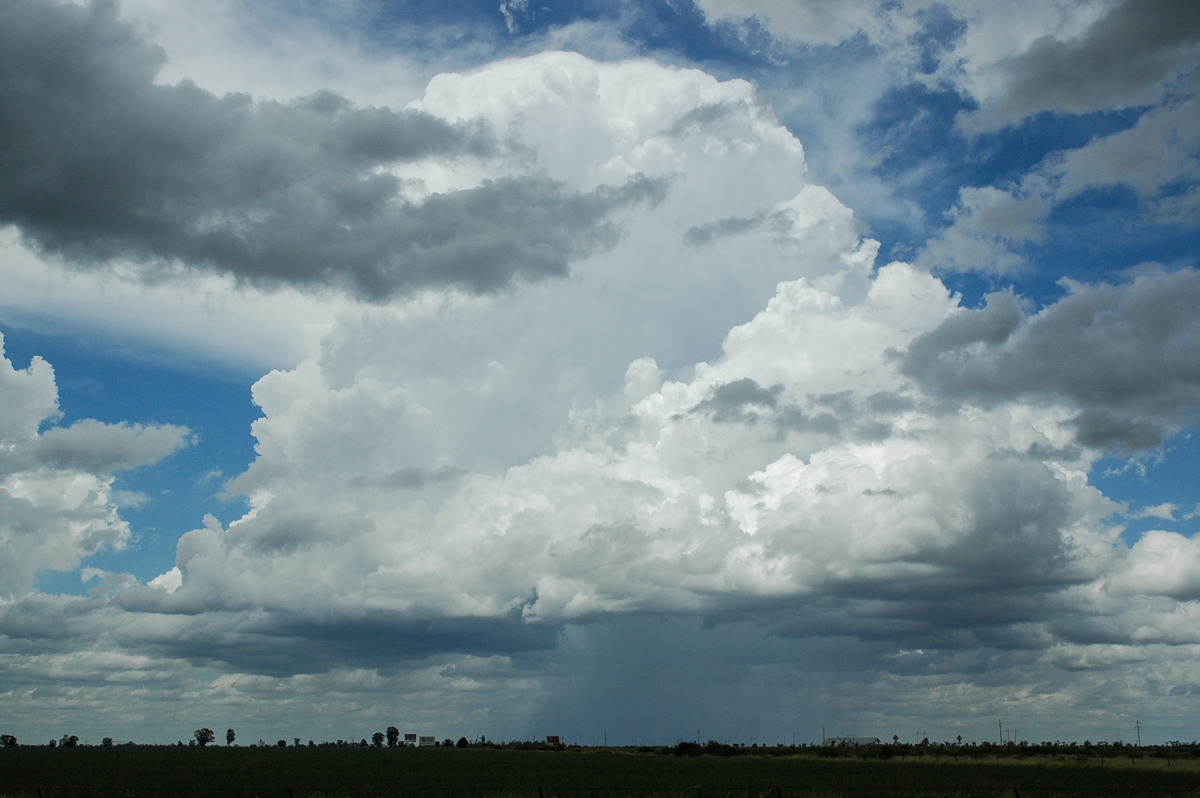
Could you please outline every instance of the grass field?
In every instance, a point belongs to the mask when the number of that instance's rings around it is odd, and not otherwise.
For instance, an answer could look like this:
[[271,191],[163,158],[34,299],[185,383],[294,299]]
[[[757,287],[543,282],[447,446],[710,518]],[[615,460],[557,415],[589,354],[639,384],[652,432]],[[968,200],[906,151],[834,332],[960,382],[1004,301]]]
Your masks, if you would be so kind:
[[391,796],[414,798],[812,798],[891,796],[1090,798],[1094,796],[1200,797],[1200,767],[1195,760],[1177,762],[1148,758],[1075,758],[901,757],[882,760],[809,756],[676,756],[609,749],[575,751],[530,751],[495,749],[286,748],[138,747],[20,748],[0,749],[0,798],[92,798],[96,796],[144,796],[300,798]]

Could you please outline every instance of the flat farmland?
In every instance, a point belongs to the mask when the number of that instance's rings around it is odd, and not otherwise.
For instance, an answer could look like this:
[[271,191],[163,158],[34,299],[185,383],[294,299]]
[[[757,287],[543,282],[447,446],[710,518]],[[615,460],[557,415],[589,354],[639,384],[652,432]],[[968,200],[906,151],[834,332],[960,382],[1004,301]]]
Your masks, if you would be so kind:
[[612,749],[550,751],[479,748],[449,749],[211,747],[125,746],[63,748],[23,747],[0,750],[0,798],[91,798],[95,796],[194,796],[258,796],[262,798],[358,798],[392,796],[419,798],[855,798],[886,796],[1093,798],[1097,796],[1143,796],[1159,798],[1200,795],[1200,767],[1195,760],[1121,756],[1021,757],[929,756],[868,759],[806,755],[677,756]]

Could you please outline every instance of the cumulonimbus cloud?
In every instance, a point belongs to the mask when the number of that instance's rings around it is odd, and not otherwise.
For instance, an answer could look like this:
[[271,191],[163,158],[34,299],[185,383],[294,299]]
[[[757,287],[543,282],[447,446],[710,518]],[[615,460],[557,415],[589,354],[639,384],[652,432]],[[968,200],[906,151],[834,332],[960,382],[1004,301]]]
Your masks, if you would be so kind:
[[[415,308],[342,320],[306,362],[259,380],[258,460],[230,485],[249,496],[252,512],[226,526],[213,519],[180,539],[176,568],[150,585],[120,592],[112,602],[130,612],[170,616],[170,632],[128,642],[198,663],[210,662],[198,644],[213,616],[245,621],[214,657],[236,668],[279,674],[335,664],[287,661],[304,639],[325,641],[356,667],[376,667],[379,635],[393,634],[392,656],[424,657],[463,651],[507,655],[554,646],[564,626],[644,612],[733,621],[750,613],[771,632],[791,639],[848,633],[864,640],[929,645],[949,666],[971,647],[1088,643],[1091,614],[1105,611],[1077,598],[1119,559],[1108,518],[1117,507],[1086,480],[1092,457],[1084,409],[1177,425],[1189,400],[1186,358],[1144,391],[1111,375],[1130,367],[1121,347],[1135,341],[1177,353],[1188,346],[1194,273],[1145,275],[1126,286],[1085,286],[1029,319],[1014,294],[996,294],[982,310],[966,310],[937,278],[902,262],[878,266],[844,205],[797,177],[788,197],[747,210],[737,195],[713,195],[716,153],[737,141],[746,169],[777,171],[780,156],[803,172],[802,153],[749,103],[736,102],[748,89],[642,63],[602,65],[569,54],[550,54],[436,80],[426,101],[452,118],[462,97],[487,96],[491,124],[537,140],[560,114],[614,120],[566,157],[546,138],[542,163],[584,186],[602,171],[674,175],[671,195],[629,226],[629,237],[574,281],[425,316]],[[741,270],[746,257],[792,270],[753,316],[727,331],[719,351],[672,378],[651,358],[626,359],[625,384],[598,398],[588,390],[558,398],[535,366],[558,341],[591,346],[604,321],[571,309],[601,307],[610,281],[665,250],[678,257],[655,265],[667,288],[705,292],[705,307],[724,294],[720,280],[699,284],[695,264]],[[696,110],[665,89],[682,83],[724,96],[726,115],[707,115],[682,134],[677,123]],[[1173,417],[1145,404],[1165,378],[1180,384]],[[629,109],[622,99],[632,90],[671,96],[661,105]],[[769,218],[770,224],[732,226],[711,237],[690,235],[731,218]],[[676,304],[675,292],[660,289],[641,299],[657,311]],[[1076,372],[1048,378],[1067,346]],[[1125,401],[1106,402],[1106,387],[1125,386]],[[522,335],[489,335],[521,319]],[[523,98],[523,107],[494,98],[495,89]],[[654,347],[653,326],[634,345]],[[538,430],[553,412],[552,436]],[[640,325],[632,305],[620,317]]]
[[[143,585],[111,574],[112,598],[26,597],[0,606],[1,653],[24,685],[37,680],[21,649],[91,685],[98,667],[118,667],[141,683],[176,685],[199,672],[211,703],[286,690],[300,704],[326,685],[392,696],[399,682],[425,678],[440,712],[450,700],[504,703],[490,687],[528,677],[524,697],[560,706],[541,686],[568,669],[612,703],[591,645],[655,678],[677,680],[675,663],[717,652],[731,673],[774,673],[765,707],[823,666],[832,676],[813,696],[844,695],[900,717],[952,692],[963,706],[1001,705],[1026,687],[1070,703],[1081,690],[1105,696],[1104,674],[1131,678],[1129,663],[1154,659],[1153,678],[1182,687],[1194,683],[1196,569],[1166,567],[1196,547],[1166,535],[1129,554],[1110,518],[1120,509],[1088,480],[1100,444],[1137,442],[1137,436],[1105,430],[1105,419],[1171,431],[1187,423],[1192,360],[1185,357],[1159,377],[1169,402],[1156,408],[1149,389],[1117,379],[1133,362],[1120,343],[1194,353],[1194,274],[1147,275],[1120,286],[1076,286],[1068,297],[1030,317],[1017,294],[997,294],[983,310],[968,310],[936,276],[904,263],[879,264],[850,211],[829,192],[806,182],[801,147],[743,83],[641,61],[598,64],[575,54],[549,53],[434,79],[418,111],[449,131],[503,130],[513,150],[429,157],[492,158],[518,175],[411,200],[410,238],[474,203],[520,227],[502,201],[529,191],[563,199],[556,221],[596,219],[669,180],[671,190],[625,223],[618,241],[599,223],[572,280],[550,280],[498,296],[441,296],[345,313],[295,367],[273,371],[255,384],[257,459],[228,489],[245,494],[251,510],[228,525],[211,518],[180,537],[174,568]],[[90,450],[93,464],[140,462],[168,438],[84,425],[43,452],[56,491]],[[46,364],[16,378],[30,390],[14,407],[45,407],[54,385]],[[72,564],[86,548],[74,542],[58,560],[43,552],[27,562]],[[647,663],[645,639],[660,639],[675,659]],[[475,231],[450,227],[429,245],[451,247]],[[292,113],[302,106],[247,104],[255,112]],[[1045,373],[1057,363],[1075,366],[1072,378]],[[106,506],[97,492],[83,510]]]

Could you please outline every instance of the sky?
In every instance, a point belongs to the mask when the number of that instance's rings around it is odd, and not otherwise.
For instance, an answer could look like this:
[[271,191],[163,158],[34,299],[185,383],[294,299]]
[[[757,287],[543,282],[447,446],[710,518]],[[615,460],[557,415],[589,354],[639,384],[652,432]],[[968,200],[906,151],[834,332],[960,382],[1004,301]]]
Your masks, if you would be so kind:
[[845,4],[828,0],[122,0],[9,0],[0,12],[0,731],[32,744],[63,736],[170,743],[201,727],[237,730],[238,739],[362,739],[390,725],[419,734],[632,745],[696,740],[790,745],[836,736],[955,740],[1109,740],[1159,742],[1200,738],[1200,270],[1200,18],[1190,0],[894,0]]

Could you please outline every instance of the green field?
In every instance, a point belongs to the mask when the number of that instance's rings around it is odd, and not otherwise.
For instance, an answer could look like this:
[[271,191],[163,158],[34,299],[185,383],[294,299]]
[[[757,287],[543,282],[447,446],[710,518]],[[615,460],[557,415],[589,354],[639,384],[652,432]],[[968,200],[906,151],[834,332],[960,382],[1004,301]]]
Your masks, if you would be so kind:
[[407,798],[485,798],[490,795],[529,798],[819,798],[882,796],[1002,796],[1006,798],[1122,796],[1200,796],[1200,766],[1196,761],[1146,757],[1051,757],[924,756],[881,759],[803,755],[765,756],[677,756],[620,749],[540,751],[475,748],[463,749],[167,747],[26,747],[0,749],[0,798],[91,798],[95,796],[261,796],[265,798],[400,796]]

